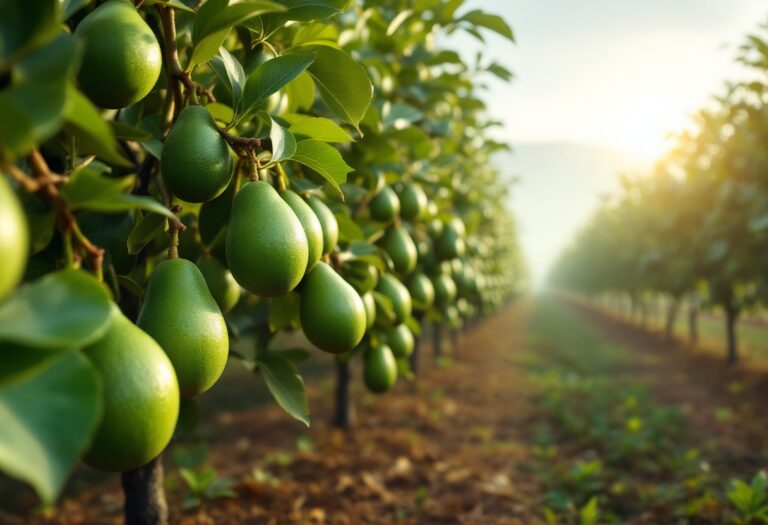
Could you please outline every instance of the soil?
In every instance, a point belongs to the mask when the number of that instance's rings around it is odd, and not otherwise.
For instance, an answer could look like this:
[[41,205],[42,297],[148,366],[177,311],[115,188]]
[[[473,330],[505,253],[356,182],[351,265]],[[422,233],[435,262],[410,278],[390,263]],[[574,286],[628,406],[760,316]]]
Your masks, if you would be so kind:
[[632,369],[633,377],[649,386],[656,399],[665,404],[679,407],[686,415],[694,441],[702,448],[714,452],[715,468],[720,468],[725,476],[739,474],[751,478],[758,470],[768,467],[768,432],[765,425],[768,419],[768,371],[762,364],[753,362],[727,365],[724,351],[719,355],[697,349],[680,340],[669,340],[661,333],[648,331],[626,319],[606,314],[582,303],[570,302],[571,307],[607,341],[630,349],[632,358],[625,364]]
[[[435,366],[428,344],[422,344],[421,373],[413,384],[401,379],[393,392],[377,398],[362,391],[358,372],[352,386],[357,408],[355,424],[348,432],[331,427],[332,395],[327,388],[309,388],[313,427],[307,431],[272,404],[239,411],[223,411],[200,429],[213,451],[207,461],[220,475],[234,478],[237,497],[206,501],[197,509],[182,510],[183,487],[168,488],[171,523],[186,525],[239,524],[311,524],[368,525],[387,524],[534,525],[540,522],[538,489],[525,471],[528,458],[525,431],[532,416],[530,400],[526,396],[522,370],[514,364],[525,334],[526,304],[517,303],[463,334],[450,366]],[[0,522],[55,525],[121,524],[122,495],[115,475],[93,486],[93,471],[76,472],[70,488],[57,506],[27,519],[0,513]],[[312,450],[296,451],[296,441],[309,435]],[[252,474],[255,467],[269,474],[258,482]],[[166,473],[177,470],[165,455]]]
[[[209,444],[211,452],[206,462],[221,476],[233,478],[236,497],[211,500],[192,510],[181,507],[185,491],[169,453],[165,455],[171,523],[185,525],[242,524],[286,525],[301,524],[357,525],[403,524],[408,525],[535,525],[541,522],[542,498],[530,472],[529,430],[535,426],[535,400],[527,384],[525,365],[530,304],[523,300],[463,333],[448,365],[437,366],[431,352],[429,331],[422,336],[421,372],[414,383],[402,379],[391,393],[376,397],[364,391],[356,368],[352,388],[356,412],[355,424],[346,432],[328,425],[332,415],[331,367],[307,379],[314,425],[308,430],[292,420],[272,403],[249,406],[250,389],[237,390],[243,406],[224,409],[214,394],[203,408],[203,421],[196,438]],[[746,478],[767,465],[768,435],[765,429],[768,413],[768,373],[746,366],[728,367],[723,358],[696,351],[578,303],[570,306],[607,341],[631,350],[627,364],[636,379],[649,385],[659,402],[680,407],[688,414],[692,433],[703,448],[718,454],[707,456],[724,475],[742,471]],[[31,514],[32,494],[18,488],[12,513],[0,511],[0,523],[46,525],[121,524],[122,497],[118,476],[105,476],[81,467],[69,482],[67,492],[55,507]],[[7,490],[0,502],[7,509]]]

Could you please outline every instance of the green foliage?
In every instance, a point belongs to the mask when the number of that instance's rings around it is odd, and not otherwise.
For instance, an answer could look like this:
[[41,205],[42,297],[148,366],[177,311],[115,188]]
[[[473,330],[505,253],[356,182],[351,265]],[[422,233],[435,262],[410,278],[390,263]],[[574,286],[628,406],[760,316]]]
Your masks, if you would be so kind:
[[[479,74],[511,78],[502,64],[466,65],[457,52],[441,47],[446,36],[461,28],[480,38],[489,31],[511,40],[513,32],[501,17],[477,10],[456,14],[462,2],[407,2],[403,0],[302,0],[202,1],[195,5],[174,0],[148,0],[139,3],[41,0],[23,8],[17,2],[5,3],[0,18],[0,173],[10,181],[10,202],[18,200],[29,225],[29,257],[21,242],[12,242],[28,270],[10,278],[0,302],[0,396],[14,431],[0,435],[0,465],[6,473],[32,484],[47,503],[55,499],[69,470],[84,453],[95,429],[116,414],[82,350],[109,343],[109,313],[116,303],[127,318],[145,328],[170,358],[183,395],[196,395],[214,386],[230,355],[254,370],[286,413],[309,425],[309,412],[304,383],[297,366],[309,356],[308,348],[283,348],[279,332],[301,329],[321,349],[367,359],[369,388],[389,390],[398,374],[411,375],[404,358],[420,330],[405,283],[415,272],[419,313],[456,327],[474,315],[489,314],[525,288],[526,274],[512,218],[505,207],[509,191],[489,159],[501,146],[485,134],[492,121],[484,112]],[[185,470],[191,505],[230,493],[231,486],[210,472]],[[407,198],[406,214],[392,213],[389,235],[368,205],[384,187]],[[472,277],[433,307],[430,276],[460,279],[451,268],[470,268]],[[428,225],[436,221],[450,230],[438,253],[446,266],[415,248],[441,239]],[[198,413],[195,404],[184,400],[178,437],[194,427]],[[40,402],[33,408],[25,403],[47,396],[61,407],[55,417],[42,420]],[[400,360],[375,342],[390,328]]]
[[187,509],[200,506],[205,501],[209,501],[221,498],[233,498],[238,496],[234,489],[235,481],[231,478],[220,478],[212,467],[197,469],[182,468],[178,471],[187,486],[188,490],[183,496],[182,507]]
[[[695,307],[721,307],[729,317],[737,317],[742,310],[768,304],[768,286],[764,269],[768,252],[768,188],[764,174],[768,166],[763,145],[768,129],[765,118],[768,87],[763,80],[755,81],[748,76],[749,80],[727,84],[724,94],[716,98],[716,104],[699,111],[693,118],[693,130],[679,134],[674,147],[655,163],[654,168],[642,176],[623,177],[621,190],[607,199],[562,255],[551,276],[552,282],[563,288],[593,295],[626,296],[637,307],[650,295],[665,295],[675,304],[685,297]],[[755,70],[756,78],[761,78],[768,63],[768,49],[762,36],[748,35],[738,61]],[[729,347],[729,359],[736,361],[736,344]]]
[[[12,382],[0,385],[0,414],[4,423],[3,432],[0,438],[0,469],[31,484],[44,502],[52,504],[72,469],[88,446],[102,411],[101,386],[97,373],[81,353],[73,351],[65,351],[40,363]],[[5,347],[3,351],[23,349]]]
[[288,414],[309,426],[310,422],[308,404],[303,380],[299,374],[295,366],[287,357],[276,352],[262,354],[257,357],[258,369],[268,388],[277,402]]
[[750,484],[748,484],[741,480],[734,480],[726,494],[729,501],[738,512],[738,523],[746,524],[753,523],[768,523],[768,476],[762,471],[755,475]]
[[677,519],[694,523],[765,523],[768,498],[766,476],[760,472],[750,484],[737,480],[727,486],[716,477],[724,473],[707,467],[713,461],[692,447],[693,437],[686,432],[688,421],[680,410],[660,405],[632,375],[625,348],[605,345],[599,336],[563,305],[548,299],[538,302],[534,318],[534,349],[540,349],[529,363],[538,406],[545,416],[533,431],[534,475],[546,493],[545,518],[552,523],[623,523],[652,512],[657,520]]

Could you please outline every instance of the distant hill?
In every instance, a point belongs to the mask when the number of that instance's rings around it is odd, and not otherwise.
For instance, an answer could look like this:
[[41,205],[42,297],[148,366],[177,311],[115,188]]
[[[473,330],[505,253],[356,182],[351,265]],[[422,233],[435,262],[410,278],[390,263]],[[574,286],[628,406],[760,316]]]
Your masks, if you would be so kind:
[[513,144],[514,152],[510,154],[501,154],[495,160],[506,177],[517,177],[519,181],[513,190],[511,206],[519,220],[521,239],[535,282],[540,285],[554,260],[599,203],[601,196],[618,188],[618,175],[622,173],[633,173],[646,168],[645,164],[624,152],[608,148],[583,144],[559,142]]

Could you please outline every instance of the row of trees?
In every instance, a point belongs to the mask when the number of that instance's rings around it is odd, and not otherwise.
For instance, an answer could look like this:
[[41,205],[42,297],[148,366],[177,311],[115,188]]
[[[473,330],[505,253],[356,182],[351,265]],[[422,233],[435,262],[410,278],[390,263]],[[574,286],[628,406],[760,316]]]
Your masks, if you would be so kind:
[[752,73],[749,80],[728,84],[724,94],[696,115],[694,129],[678,136],[676,147],[657,163],[651,173],[635,177],[623,176],[621,192],[608,198],[556,264],[551,277],[557,286],[590,294],[603,293],[628,297],[634,310],[640,309],[648,293],[668,297],[667,331],[671,330],[682,303],[688,303],[692,339],[696,338],[696,311],[702,307],[721,308],[726,318],[728,362],[735,363],[738,359],[736,324],[739,315],[746,309],[768,304],[768,99],[768,83],[764,80],[768,66],[768,43],[761,35],[748,35],[738,59]]
[[[453,32],[464,30],[482,42],[489,31],[512,41],[512,31],[500,16],[462,9],[463,0],[378,0],[248,1],[110,0],[103,2],[47,0],[33,3],[12,2],[1,9],[0,37],[0,225],[0,470],[33,486],[45,504],[55,500],[72,468],[82,459],[94,468],[123,472],[128,523],[166,522],[160,451],[196,425],[196,396],[212,388],[233,358],[256,373],[288,414],[309,425],[309,405],[298,367],[313,346],[336,356],[338,375],[336,424],[349,425],[349,362],[361,358],[365,385],[375,393],[391,389],[398,376],[411,377],[415,342],[425,321],[457,329],[467,320],[490,314],[526,286],[526,273],[511,215],[506,208],[508,184],[491,164],[491,155],[507,146],[489,139],[487,130],[499,124],[488,117],[480,93],[483,74],[510,79],[507,69],[478,55],[473,63],[437,44]],[[279,332],[302,330],[307,348],[282,348]]]

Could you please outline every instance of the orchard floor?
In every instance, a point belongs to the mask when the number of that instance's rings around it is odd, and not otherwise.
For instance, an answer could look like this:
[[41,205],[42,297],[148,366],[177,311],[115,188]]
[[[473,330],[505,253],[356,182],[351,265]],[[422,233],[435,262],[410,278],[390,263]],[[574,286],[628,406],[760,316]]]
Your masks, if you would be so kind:
[[[552,298],[520,300],[462,335],[457,350],[439,366],[434,363],[427,330],[421,352],[421,372],[414,385],[402,380],[391,394],[377,397],[362,390],[358,370],[352,380],[357,419],[347,433],[328,426],[332,413],[332,381],[328,366],[307,377],[313,422],[310,430],[288,418],[277,406],[263,402],[264,393],[259,381],[234,372],[228,385],[203,397],[201,427],[164,455],[171,523],[186,525],[230,524],[447,525],[499,525],[552,523],[590,523],[579,517],[591,494],[571,491],[562,509],[553,504],[553,474],[594,457],[593,444],[570,444],[568,434],[558,433],[556,418],[548,411],[540,374],[559,366],[568,371],[580,354],[568,354],[569,331],[578,324],[600,343],[620,347],[627,357],[605,370],[618,377],[627,377],[650,391],[653,402],[680,412],[689,431],[685,446],[696,447],[706,454],[707,470],[716,472],[724,485],[733,476],[747,478],[768,464],[768,374],[745,367],[728,368],[723,361],[667,341],[585,307]],[[0,524],[122,524],[119,479],[82,468],[75,473],[61,501],[53,508],[30,513],[34,501],[29,492],[12,485],[0,491],[0,513]],[[179,466],[200,463],[214,469],[218,478],[232,481],[235,497],[204,500],[198,508],[183,508],[187,489],[179,474]],[[726,523],[715,518],[680,521],[672,508],[650,502],[646,508],[628,510],[620,522],[637,524],[686,523]],[[538,436],[543,425],[553,433],[558,457],[545,452]],[[591,489],[602,502],[611,500],[608,486]],[[568,318],[553,317],[552,307]]]

